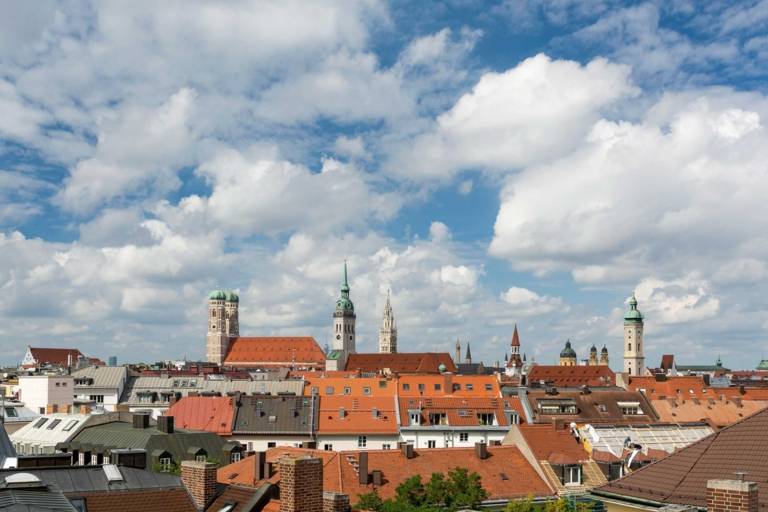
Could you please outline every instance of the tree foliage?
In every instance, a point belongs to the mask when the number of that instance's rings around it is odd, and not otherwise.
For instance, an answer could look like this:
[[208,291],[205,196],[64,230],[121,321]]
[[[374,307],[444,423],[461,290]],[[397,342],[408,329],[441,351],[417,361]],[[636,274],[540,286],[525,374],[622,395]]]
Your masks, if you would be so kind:
[[487,491],[482,487],[481,478],[477,473],[469,473],[465,468],[455,468],[446,475],[439,472],[433,473],[429,481],[425,485],[420,475],[411,476],[396,488],[394,499],[382,500],[376,491],[361,495],[355,508],[377,512],[446,512],[476,507],[488,497]]

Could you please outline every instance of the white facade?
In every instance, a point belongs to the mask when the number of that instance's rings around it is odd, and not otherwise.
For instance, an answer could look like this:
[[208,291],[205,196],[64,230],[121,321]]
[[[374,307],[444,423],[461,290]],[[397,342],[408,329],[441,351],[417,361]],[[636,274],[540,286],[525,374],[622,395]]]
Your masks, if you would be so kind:
[[397,449],[397,444],[400,439],[399,435],[395,434],[388,435],[359,433],[361,434],[318,434],[316,437],[317,445],[317,449],[331,451],[370,450]]
[[260,435],[234,434],[231,436],[226,436],[226,439],[238,442],[245,446],[248,451],[264,451],[273,447],[301,447],[303,442],[313,441],[314,437],[310,435]]
[[468,427],[464,429],[459,427],[443,428],[428,427],[420,428],[412,428],[402,427],[400,433],[401,441],[413,444],[415,449],[463,447],[472,447],[476,443],[481,442],[489,444],[493,441],[503,441],[509,427],[500,427],[480,429],[476,427]]
[[96,367],[90,367],[74,372],[73,376],[75,384],[75,401],[81,403],[88,403],[98,409],[108,412],[114,412],[122,394],[127,380],[127,371],[125,367],[111,366],[100,366]]
[[19,376],[19,399],[32,411],[39,414],[45,414],[49,412],[68,412],[73,404],[74,392],[74,381],[72,375],[34,375],[32,376]]
[[69,441],[82,429],[90,415],[72,414],[51,414],[42,416],[36,420],[31,422],[9,436],[18,454],[23,455],[48,454],[55,453],[55,448],[58,443]]

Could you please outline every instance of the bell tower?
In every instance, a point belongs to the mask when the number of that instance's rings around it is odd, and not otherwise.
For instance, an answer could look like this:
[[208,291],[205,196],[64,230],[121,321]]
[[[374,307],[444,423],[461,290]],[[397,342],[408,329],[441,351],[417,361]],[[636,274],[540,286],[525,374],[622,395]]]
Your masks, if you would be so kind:
[[215,290],[209,294],[208,303],[208,327],[206,339],[206,357],[207,361],[219,365],[223,364],[228,349],[229,341],[229,336],[227,330],[227,308],[226,293],[222,290]]
[[344,267],[344,276],[340,296],[336,303],[336,308],[333,315],[333,336],[332,349],[342,351],[346,355],[356,352],[355,343],[355,324],[356,316],[354,310],[354,305],[350,298],[350,288],[348,283],[347,270],[347,264],[345,260]]
[[379,353],[397,353],[397,329],[393,312],[390,300],[390,293],[388,289],[382,321],[382,324],[379,333]]
[[644,355],[644,340],[643,336],[644,324],[643,314],[637,308],[638,303],[633,293],[628,303],[629,307],[624,316],[624,366],[623,370],[631,376],[638,376],[643,375],[645,370]]

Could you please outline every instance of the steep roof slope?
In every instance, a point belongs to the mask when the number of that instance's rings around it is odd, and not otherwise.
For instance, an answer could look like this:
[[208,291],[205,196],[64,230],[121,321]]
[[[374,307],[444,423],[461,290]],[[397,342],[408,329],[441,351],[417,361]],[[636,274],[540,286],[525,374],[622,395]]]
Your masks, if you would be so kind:
[[[705,438],[657,462],[599,488],[594,492],[655,501],[662,503],[688,504],[702,507],[706,506],[706,482],[711,479],[734,479],[736,472],[746,472],[746,478],[762,487],[768,483],[768,438],[768,408]],[[768,493],[760,493],[759,498],[760,510],[768,510]]]
[[325,366],[325,355],[315,339],[311,337],[237,337],[230,343],[224,364],[231,366],[252,366],[273,365],[307,367]]

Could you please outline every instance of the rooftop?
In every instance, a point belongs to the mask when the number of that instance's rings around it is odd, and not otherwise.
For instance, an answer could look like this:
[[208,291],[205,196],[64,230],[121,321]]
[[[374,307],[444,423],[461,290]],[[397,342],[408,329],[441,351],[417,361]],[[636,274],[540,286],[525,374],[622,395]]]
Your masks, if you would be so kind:
[[593,387],[612,386],[615,384],[615,374],[609,367],[604,365],[592,366],[575,366],[541,365],[536,365],[532,366],[528,374],[528,382],[533,383],[544,381],[550,383],[557,387],[578,387],[584,385]]
[[230,342],[229,349],[224,364],[230,366],[253,366],[276,365],[305,367],[310,366],[325,366],[325,355],[315,339],[311,337],[304,337],[239,337]]
[[318,434],[397,434],[398,428],[394,397],[330,396],[322,396],[320,400],[320,409]]
[[455,373],[457,369],[449,353],[396,353],[392,354],[378,353],[362,353],[350,354],[346,366],[346,370],[359,370],[365,372],[381,372],[387,370],[393,373],[440,373],[439,368],[440,364],[444,365],[447,372]]

